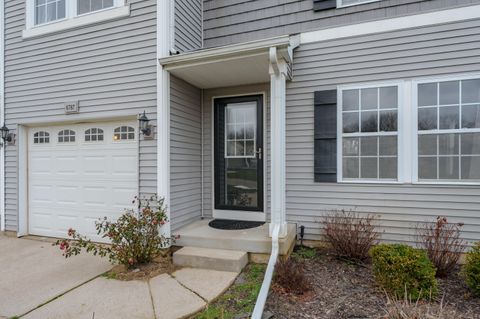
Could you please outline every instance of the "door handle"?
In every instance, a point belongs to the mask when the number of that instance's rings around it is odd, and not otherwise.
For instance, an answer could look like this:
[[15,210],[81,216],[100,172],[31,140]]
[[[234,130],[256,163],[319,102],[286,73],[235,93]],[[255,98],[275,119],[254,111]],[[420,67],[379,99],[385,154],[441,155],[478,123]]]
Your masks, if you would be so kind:
[[262,157],[262,148],[257,148],[259,149],[255,152],[257,155],[259,160],[260,159],[261,161]]

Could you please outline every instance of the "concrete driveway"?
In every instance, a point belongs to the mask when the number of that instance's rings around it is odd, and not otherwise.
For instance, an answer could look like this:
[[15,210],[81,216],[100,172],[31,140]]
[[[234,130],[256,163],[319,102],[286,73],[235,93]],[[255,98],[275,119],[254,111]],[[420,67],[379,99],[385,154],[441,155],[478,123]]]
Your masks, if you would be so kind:
[[108,270],[112,267],[107,260],[84,254],[66,260],[62,255],[58,247],[54,247],[48,242],[26,239],[12,238],[0,235],[0,317],[20,316],[53,299],[89,281]]
[[171,274],[163,274],[148,280],[121,281],[98,276],[113,267],[104,259],[85,254],[66,259],[61,256],[61,251],[47,242],[25,239],[9,238],[0,235],[0,319],[17,316],[23,319],[81,319],[104,318],[129,319],[169,319],[186,318],[201,310],[222,293],[233,283],[239,273],[201,269],[183,268]]

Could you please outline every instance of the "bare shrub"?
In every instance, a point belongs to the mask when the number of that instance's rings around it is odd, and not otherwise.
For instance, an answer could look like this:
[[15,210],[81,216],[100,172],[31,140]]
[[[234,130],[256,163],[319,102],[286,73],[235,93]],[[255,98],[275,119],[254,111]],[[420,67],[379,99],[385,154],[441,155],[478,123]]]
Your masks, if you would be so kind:
[[280,287],[281,287],[284,292],[293,294],[298,295],[303,295],[312,290],[312,286],[305,275],[304,264],[291,258],[286,260],[279,260],[276,265],[275,270],[274,283]]
[[438,303],[430,302],[422,302],[419,300],[413,301],[407,297],[407,291],[403,299],[391,298],[387,295],[387,301],[385,309],[385,316],[381,318],[390,319],[447,319],[452,318],[452,311],[446,312],[443,299]]
[[417,237],[420,247],[426,250],[428,257],[437,269],[436,277],[445,277],[452,272],[466,247],[466,242],[460,238],[460,232],[463,225],[460,223],[456,224],[448,223],[447,218],[440,215],[435,222],[430,222],[423,224],[419,224],[416,229]]
[[322,220],[324,227],[324,236],[331,245],[334,251],[337,256],[357,261],[364,261],[369,257],[368,253],[372,246],[378,243],[379,234],[375,230],[374,221],[378,218],[374,215],[363,216],[352,211],[340,210],[342,211],[334,211],[325,215]]

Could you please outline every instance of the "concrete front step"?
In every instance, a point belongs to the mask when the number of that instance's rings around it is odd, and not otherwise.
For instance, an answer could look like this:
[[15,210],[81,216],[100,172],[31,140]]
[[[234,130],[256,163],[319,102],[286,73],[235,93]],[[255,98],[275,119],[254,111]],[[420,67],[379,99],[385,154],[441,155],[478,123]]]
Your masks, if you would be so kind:
[[173,254],[173,261],[175,265],[186,267],[199,268],[222,271],[234,272],[238,273],[241,272],[248,262],[248,254],[242,251],[215,249],[196,247],[188,247],[188,246],[180,249]]
[[[185,247],[200,247],[214,249],[244,251],[253,254],[265,254],[269,256],[271,252],[271,239],[269,236],[269,224],[265,224],[259,227],[242,230],[224,230],[211,228],[208,224],[210,220],[204,219],[192,223],[176,231],[175,234],[179,236],[174,245]],[[286,237],[279,239],[280,251],[280,255],[289,255],[295,243],[296,233],[296,225],[292,224],[288,224]]]

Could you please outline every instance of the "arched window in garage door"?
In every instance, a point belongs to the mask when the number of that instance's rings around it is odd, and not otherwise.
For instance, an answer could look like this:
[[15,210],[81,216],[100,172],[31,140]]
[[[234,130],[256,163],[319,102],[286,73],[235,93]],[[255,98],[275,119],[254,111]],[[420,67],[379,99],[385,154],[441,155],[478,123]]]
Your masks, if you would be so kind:
[[70,130],[66,129],[68,130],[63,130],[58,133],[58,142],[61,143],[68,143],[75,142],[75,132],[72,130]]
[[103,141],[104,139],[104,133],[103,129],[97,128],[91,128],[85,131],[85,140],[86,142],[90,142]]
[[42,144],[49,143],[50,141],[50,136],[48,132],[43,131],[39,131],[34,134],[34,144]]
[[126,140],[134,140],[135,138],[135,130],[133,127],[127,126],[121,126],[114,129],[114,139],[115,141]]

